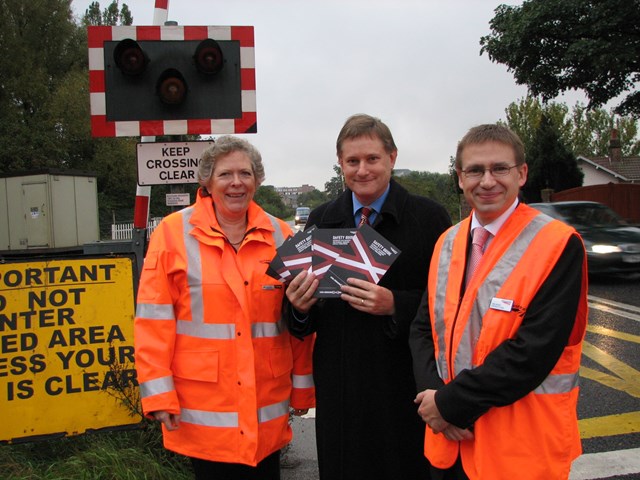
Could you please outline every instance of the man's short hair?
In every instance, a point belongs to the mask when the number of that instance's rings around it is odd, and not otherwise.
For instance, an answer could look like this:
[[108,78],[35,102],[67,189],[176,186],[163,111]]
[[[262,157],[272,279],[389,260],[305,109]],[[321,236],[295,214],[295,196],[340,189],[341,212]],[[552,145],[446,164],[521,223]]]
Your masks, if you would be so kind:
[[377,137],[382,141],[385,151],[390,154],[398,150],[395,143],[389,127],[378,118],[365,114],[356,114],[347,119],[338,136],[336,143],[337,156],[340,157],[342,150],[342,145],[345,140],[366,136],[374,138]]
[[462,155],[463,151],[467,146],[481,144],[491,141],[504,144],[512,148],[514,152],[516,163],[518,165],[525,163],[525,157],[524,146],[519,136],[507,127],[500,124],[483,124],[471,128],[460,141],[458,144],[455,160],[455,166],[458,170],[462,168]]

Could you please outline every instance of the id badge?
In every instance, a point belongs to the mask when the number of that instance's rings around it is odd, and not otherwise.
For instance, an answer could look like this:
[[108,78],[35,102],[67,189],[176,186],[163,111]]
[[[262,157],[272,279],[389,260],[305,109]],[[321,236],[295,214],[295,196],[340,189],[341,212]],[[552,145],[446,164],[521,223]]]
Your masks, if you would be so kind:
[[504,299],[495,297],[491,299],[490,306],[491,309],[508,312],[512,311],[513,304],[513,300]]

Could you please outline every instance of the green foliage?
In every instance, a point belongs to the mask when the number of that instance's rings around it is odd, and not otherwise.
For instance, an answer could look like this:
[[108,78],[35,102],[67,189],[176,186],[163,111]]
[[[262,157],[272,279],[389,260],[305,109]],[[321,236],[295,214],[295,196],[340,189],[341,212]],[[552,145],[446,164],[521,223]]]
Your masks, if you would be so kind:
[[120,25],[133,25],[133,18],[128,6],[124,3],[120,8],[118,0],[113,0],[105,9],[101,11],[99,1],[93,1],[86,10],[82,20],[83,25],[85,26],[94,25],[92,26],[109,25],[113,26]]
[[539,126],[536,130],[527,157],[527,162],[529,167],[528,180],[522,190],[527,202],[541,201],[541,190],[547,188],[559,191],[582,186],[583,174],[578,167],[576,159],[572,152],[567,148],[549,119],[543,115]]
[[527,85],[531,93],[547,101],[568,90],[582,89],[589,98],[589,108],[599,107],[623,94],[628,93],[615,109],[618,114],[640,115],[640,92],[636,91],[640,76],[640,44],[638,40],[638,26],[640,22],[640,7],[637,0],[526,0],[519,6],[500,5],[496,8],[494,17],[490,22],[492,33],[481,38],[481,53],[487,53],[491,61],[506,65],[518,84]]
[[609,146],[612,128],[618,130],[623,156],[635,156],[640,154],[640,141],[638,137],[638,120],[631,116],[620,117],[612,112],[608,114],[603,108],[590,110],[583,105],[577,104],[572,111],[571,118],[573,126],[570,139],[570,145],[575,155],[592,156],[607,156],[609,152]]
[[51,0],[47,2],[25,2],[21,0],[0,0],[0,62],[0,143],[3,147],[0,151],[0,173],[54,167],[59,160],[53,156],[57,153],[58,124],[52,121],[48,109],[52,96],[73,73],[87,68],[86,42],[82,42],[83,34],[80,28],[74,23],[69,0]]
[[532,144],[533,139],[544,114],[551,123],[552,123],[559,133],[562,138],[566,140],[570,137],[571,126],[567,118],[568,110],[567,105],[554,103],[543,104],[537,99],[531,96],[528,96],[518,102],[512,102],[505,110],[507,121],[506,123],[509,128],[519,135],[525,147],[525,152],[528,152]]
[[0,448],[0,471],[4,473],[2,478],[9,480],[122,480],[142,479],[155,480],[183,480],[192,479],[193,475],[189,462],[186,458],[167,451],[162,445],[159,423],[145,422],[134,430],[89,433],[78,436],[23,444],[5,445]]
[[[459,219],[460,215],[460,206],[459,197],[457,189],[457,183],[451,174],[444,174],[428,172],[410,172],[409,174],[393,177],[397,182],[406,188],[409,192],[426,197],[438,202],[446,208],[452,219]],[[309,206],[313,208],[327,200],[332,200],[338,197],[344,190],[344,184],[340,167],[334,164],[333,169],[336,175],[329,180],[325,185],[324,200],[319,196],[316,195],[317,199],[302,195],[298,197],[298,204]]]
[[284,219],[291,217],[294,213],[294,209],[285,205],[273,186],[267,186],[263,185],[258,188],[254,197],[254,200],[267,212],[279,218]]
[[128,7],[115,1],[101,14],[98,1],[91,4],[82,21],[82,27],[75,23],[69,0],[50,0],[46,2],[27,2],[20,0],[0,0],[0,80],[0,143],[3,147],[0,151],[0,174],[46,169],[79,170],[97,174],[98,182],[100,229],[102,238],[110,236],[110,226],[114,216],[121,220],[124,215],[132,219],[137,177],[135,162],[135,139],[92,139],[90,125],[86,25],[121,23],[131,24],[132,18]]
[[459,219],[459,213],[460,209],[459,196],[452,182],[452,178],[450,174],[446,174],[427,172],[411,172],[409,174],[394,178],[397,182],[403,186],[411,193],[429,198],[441,204],[448,212],[452,219]]
[[566,105],[553,102],[543,104],[533,97],[529,96],[519,101],[511,103],[505,110],[507,119],[505,124],[519,135],[525,146],[525,152],[529,153],[535,134],[541,123],[543,117],[546,117],[567,147],[577,156],[606,156],[609,152],[609,141],[611,137],[611,130],[615,128],[619,131],[619,137],[622,144],[622,152],[624,156],[631,156],[640,154],[640,142],[638,138],[638,121],[630,116],[620,116],[601,108],[589,109],[580,103],[576,103],[571,111]]
[[140,400],[140,390],[128,381],[127,373],[134,365],[119,363],[115,358],[108,367],[116,380],[106,392],[115,398],[124,408],[128,409],[132,418],[142,420],[136,425],[112,430],[89,432],[82,435],[22,444],[4,445],[0,449],[0,470],[3,474],[2,479],[23,480],[100,480],[104,479],[117,480],[143,479],[156,480],[184,480],[192,478],[190,463],[187,458],[164,449],[160,424],[143,418]]
[[344,179],[342,173],[341,169],[338,164],[333,165],[333,170],[335,174],[329,181],[325,183],[325,192],[329,200],[333,200],[337,198],[345,189]]
[[313,209],[329,200],[327,194],[316,189],[312,190],[312,191],[298,195],[297,202],[298,206],[308,206]]
[[136,155],[136,139],[102,138],[95,139],[93,144],[95,149],[93,154],[86,163],[86,169],[95,172],[98,178],[98,194],[101,237],[105,238],[110,236],[110,230],[113,219],[119,222],[133,221],[133,214],[137,181],[137,173],[135,161]]

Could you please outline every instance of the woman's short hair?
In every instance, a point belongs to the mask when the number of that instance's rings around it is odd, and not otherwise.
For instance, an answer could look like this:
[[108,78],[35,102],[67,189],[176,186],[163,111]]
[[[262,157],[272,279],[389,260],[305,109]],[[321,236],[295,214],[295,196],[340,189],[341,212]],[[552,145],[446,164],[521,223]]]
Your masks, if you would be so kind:
[[256,187],[260,186],[265,178],[265,174],[261,156],[258,150],[249,142],[241,138],[229,135],[225,135],[216,139],[214,145],[203,152],[200,159],[197,176],[198,183],[205,188],[210,180],[215,168],[216,161],[220,158],[224,156],[237,151],[243,152],[250,158],[253,173],[256,180]]
[[383,144],[386,153],[390,154],[396,151],[398,151],[389,127],[378,118],[365,114],[356,114],[347,119],[338,136],[336,143],[337,156],[340,157],[342,152],[342,145],[345,140],[352,139],[364,136],[375,137],[379,138]]
[[483,124],[471,128],[460,141],[458,144],[455,160],[455,165],[456,169],[462,169],[462,155],[463,151],[467,146],[481,144],[491,141],[501,143],[512,148],[514,152],[516,163],[518,165],[525,163],[525,157],[524,146],[519,136],[507,127],[500,124]]

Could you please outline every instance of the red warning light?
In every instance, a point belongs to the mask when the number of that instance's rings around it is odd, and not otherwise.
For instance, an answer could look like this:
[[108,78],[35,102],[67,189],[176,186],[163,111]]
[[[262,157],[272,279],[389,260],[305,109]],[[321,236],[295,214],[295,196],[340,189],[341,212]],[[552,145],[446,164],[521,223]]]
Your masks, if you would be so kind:
[[196,67],[202,74],[213,75],[219,72],[223,68],[224,59],[222,51],[219,45],[215,40],[209,38],[202,41],[198,46],[194,55]]
[[123,74],[130,76],[137,76],[143,73],[148,63],[148,59],[144,52],[137,42],[131,39],[127,39],[120,41],[114,50],[114,60],[116,65]]

